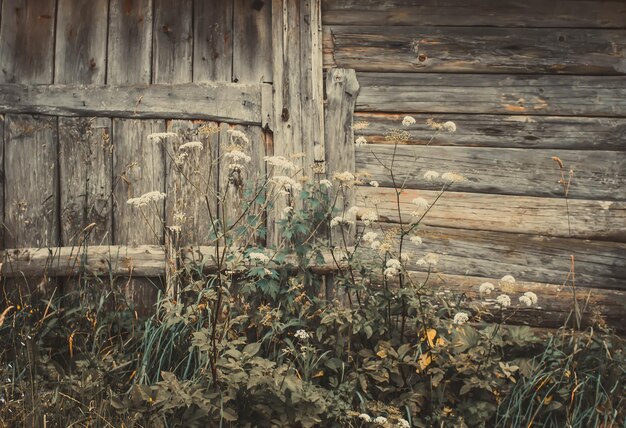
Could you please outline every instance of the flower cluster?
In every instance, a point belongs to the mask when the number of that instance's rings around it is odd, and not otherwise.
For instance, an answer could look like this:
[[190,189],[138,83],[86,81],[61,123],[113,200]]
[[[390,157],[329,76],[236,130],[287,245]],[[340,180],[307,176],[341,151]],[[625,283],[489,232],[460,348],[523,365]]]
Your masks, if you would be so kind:
[[495,288],[493,284],[489,282],[485,282],[479,285],[479,293],[482,295],[486,295],[491,294],[491,293]]
[[509,296],[505,294],[500,294],[496,299],[496,303],[497,303],[503,308],[509,307],[511,304],[511,300]]
[[365,137],[361,136],[360,136],[355,140],[355,144],[358,148],[359,147],[363,146],[367,144],[367,141]]
[[410,126],[416,123],[416,119],[411,116],[406,116],[403,118],[402,125],[405,126]]
[[131,205],[136,208],[140,208],[147,205],[151,202],[157,202],[163,200],[166,196],[166,194],[158,191],[152,191],[139,196],[141,197],[132,198],[127,200],[127,204]]
[[295,172],[297,170],[297,166],[292,162],[286,158],[282,156],[267,156],[263,158],[269,165],[287,171]]
[[519,298],[520,303],[524,304],[529,307],[537,304],[538,300],[537,295],[533,292],[527,291],[521,296]]
[[378,215],[375,210],[368,210],[361,215],[362,220],[366,226],[370,226],[373,222],[375,222],[379,219]]
[[309,333],[302,329],[298,329],[294,335],[297,339],[305,341],[309,339],[311,337]]
[[396,259],[389,259],[386,263],[386,267],[384,271],[384,275],[388,278],[392,278],[396,276],[401,272],[402,266],[400,261]]
[[461,325],[465,323],[469,320],[469,317],[467,313],[463,312],[459,312],[457,313],[456,313],[453,319],[453,323],[459,325]]
[[191,141],[182,144],[179,146],[179,150],[182,151],[196,149],[203,150],[204,147],[202,142],[196,141]]
[[269,261],[269,257],[263,253],[261,252],[251,252],[249,253],[248,254],[248,258],[252,261],[257,261],[262,263],[266,263]]

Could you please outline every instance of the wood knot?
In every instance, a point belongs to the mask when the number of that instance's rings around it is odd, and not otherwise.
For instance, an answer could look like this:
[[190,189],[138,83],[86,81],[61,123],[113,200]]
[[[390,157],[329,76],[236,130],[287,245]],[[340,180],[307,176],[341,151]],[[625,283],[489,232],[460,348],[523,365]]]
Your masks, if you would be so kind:
[[283,108],[282,111],[281,115],[281,119],[284,121],[288,121],[290,116],[289,115],[289,110],[287,108]]

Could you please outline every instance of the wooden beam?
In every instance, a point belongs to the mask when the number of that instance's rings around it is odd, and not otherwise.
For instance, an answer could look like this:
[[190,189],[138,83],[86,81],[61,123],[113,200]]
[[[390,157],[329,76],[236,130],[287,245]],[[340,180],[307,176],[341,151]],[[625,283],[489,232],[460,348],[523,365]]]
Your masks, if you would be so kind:
[[[574,309],[574,299],[581,311],[584,325],[589,325],[601,318],[620,331],[625,331],[622,318],[626,295],[623,290],[611,290],[576,286],[576,300],[570,286],[523,281],[519,281],[513,286],[499,285],[498,280],[491,277],[456,275],[410,271],[409,275],[413,281],[434,290],[436,296],[459,299],[463,295],[462,304],[477,310],[490,307],[489,302],[485,297],[492,297],[502,293],[510,294],[512,305],[507,311],[507,323],[549,327],[560,327]],[[177,262],[172,254],[166,254],[164,247],[144,245],[135,247],[119,246],[108,246],[14,249],[4,250],[1,254],[0,274],[7,278],[38,275],[57,276],[104,276],[163,277],[171,267],[167,263],[199,264],[208,272],[214,272],[217,266],[214,260],[215,247],[205,246],[183,248]],[[338,273],[339,269],[330,253],[323,252],[324,262],[319,264],[312,260],[308,266],[314,273],[321,274]],[[529,308],[520,303],[518,297],[528,290],[538,295],[538,306]],[[496,289],[491,296],[480,296],[478,286],[486,280],[496,285]],[[371,287],[381,286],[382,279],[375,276],[368,280]],[[299,265],[294,257],[290,257],[284,262],[296,269]],[[360,255],[374,261],[376,255],[361,251]],[[342,260],[342,254],[336,254],[337,260]],[[340,261],[342,269],[346,265]]]
[[207,84],[100,86],[68,85],[36,85],[0,84],[0,112],[13,113],[34,113],[65,116],[113,116],[121,118],[151,118],[202,119],[245,124],[261,124],[261,84],[244,85],[227,83]]
[[626,62],[622,52],[626,47],[626,30],[588,29],[521,28],[467,27],[377,26],[334,25],[325,27],[324,36],[325,67],[352,68],[358,71],[393,72],[489,73],[619,75],[626,74]]
[[407,112],[432,114],[443,113],[462,113],[544,115],[626,117],[626,89],[623,76],[591,76],[470,74],[406,73],[380,73],[360,72],[357,76],[361,86],[361,91],[357,102],[356,111],[372,112]]
[[543,0],[527,0],[523,1],[511,0],[473,0],[469,2],[464,0],[387,0],[383,2],[378,0],[323,0],[323,20],[325,25],[367,25],[390,26],[416,25],[441,26],[461,26],[579,28],[624,28],[626,20],[626,4],[620,0],[611,0],[599,2],[595,0],[563,0],[547,2]]

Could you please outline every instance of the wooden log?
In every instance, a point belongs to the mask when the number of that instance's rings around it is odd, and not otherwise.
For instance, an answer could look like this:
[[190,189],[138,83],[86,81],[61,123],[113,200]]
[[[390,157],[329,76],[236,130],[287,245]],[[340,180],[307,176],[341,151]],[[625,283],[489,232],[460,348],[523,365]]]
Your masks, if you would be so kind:
[[[495,312],[488,300],[502,293],[510,294],[512,305],[504,314],[507,324],[523,324],[553,328],[561,326],[575,308],[575,299],[582,316],[583,325],[595,324],[600,318],[620,332],[625,332],[622,318],[626,295],[622,290],[611,290],[576,286],[576,300],[571,286],[518,280],[513,286],[502,284],[493,276],[487,277],[433,273],[410,271],[409,275],[415,284],[424,284],[437,296],[456,303],[461,310],[469,306],[475,309],[485,307]],[[127,275],[154,277],[163,276],[166,272],[166,253],[163,247],[145,245],[136,247],[114,246],[96,246],[80,249],[69,247],[45,249],[16,249],[6,250],[1,253],[3,262],[0,268],[0,274],[5,277],[14,277],[24,275],[32,276],[45,272],[50,276],[90,276]],[[217,267],[214,259],[215,247],[200,246],[184,249],[180,256],[180,263],[200,264],[209,272]],[[325,274],[338,271],[330,253],[324,252],[324,263],[320,264],[311,261],[310,268],[314,273]],[[518,299],[525,291],[533,291],[538,297],[538,306],[528,307],[520,303]],[[489,281],[497,287],[490,296],[479,296],[479,284]],[[369,286],[374,287],[380,286],[382,279],[374,275]],[[292,263],[295,270],[298,265],[295,259],[289,258],[286,263]],[[390,285],[398,285],[392,281]]]
[[[423,245],[417,245],[405,238],[403,253],[410,255],[408,270],[425,271],[418,261],[428,252],[440,255],[436,271],[456,275],[467,275],[483,277],[501,277],[509,273],[518,279],[532,282],[565,283],[572,267],[571,256],[575,257],[575,284],[582,287],[601,288],[626,289],[626,267],[623,262],[626,256],[626,244],[607,241],[601,241],[488,231],[480,231],[446,227],[421,226],[416,232],[423,240]],[[393,232],[395,237],[399,231],[398,224],[376,223],[376,229],[380,232]],[[361,259],[370,262],[367,253]],[[396,241],[393,248],[397,248]]]
[[104,245],[112,242],[112,170],[113,148],[111,140],[111,120],[107,118],[68,118],[62,117],[58,119],[59,135],[60,203],[61,239],[65,246]]
[[0,84],[0,111],[12,113],[37,113],[51,115],[76,116],[111,116],[127,118],[159,118],[202,119],[235,122],[245,124],[261,124],[261,86],[224,83],[207,84],[102,86],[66,85],[40,85]]
[[[621,202],[575,199],[570,200],[567,207],[564,198],[530,197],[457,192],[447,191],[436,202],[421,222],[422,225],[489,231],[519,233],[560,237],[569,237],[620,242],[626,242],[626,202]],[[359,208],[359,216],[374,208],[383,222],[407,224],[418,219],[411,216],[412,211],[422,213],[412,202],[416,197],[422,197],[432,204],[437,198],[439,191],[405,189],[399,196],[400,213],[399,215],[395,189],[382,187],[376,188],[364,186],[357,189],[357,201]]]
[[2,25],[0,29],[0,83],[11,82],[20,82],[34,84],[47,84],[52,83],[54,66],[54,52],[55,10],[56,0],[31,1],[25,0],[5,0],[2,4]]
[[194,0],[194,31],[193,48],[194,52],[193,59],[193,82],[232,82],[233,58],[233,1],[205,0]]
[[428,0],[417,2],[413,0],[389,0],[382,2],[375,0],[324,0],[323,5],[323,17],[324,25],[376,25],[385,26],[418,25],[441,26],[469,26],[575,28],[624,28],[626,20],[626,5],[619,0],[597,2],[593,0],[563,0],[548,2],[540,0],[528,0],[521,2],[514,0],[474,0],[470,2],[462,0]]
[[174,6],[170,1],[162,0],[156,0],[154,7],[153,62],[153,74],[152,79],[153,83],[187,83],[192,81],[193,31],[192,0],[181,0]]
[[626,88],[623,84],[623,76],[556,76],[463,74],[411,73],[374,73],[364,72],[358,74],[361,90],[356,107],[356,111],[378,112],[447,113],[516,114],[533,115],[596,116],[626,117]]
[[406,188],[441,189],[443,181],[429,181],[423,177],[426,171],[455,172],[464,176],[467,180],[452,184],[451,190],[455,191],[530,196],[564,197],[564,187],[560,184],[561,174],[553,156],[559,157],[564,164],[566,181],[570,170],[574,171],[568,193],[569,199],[593,199],[611,201],[626,200],[626,152],[537,149],[532,150],[518,149],[498,149],[474,147],[455,147],[368,145],[356,149],[356,172],[365,173],[385,187],[394,187],[388,169],[393,164],[398,188],[406,179]]
[[105,84],[107,44],[108,0],[95,0],[87,2],[79,0],[59,0],[57,8],[58,23],[57,24],[55,50],[55,83],[64,84],[72,83],[93,84]]
[[107,61],[107,83],[115,85],[142,83],[151,83],[151,78],[152,35],[153,25],[153,0],[138,0],[134,1],[120,0],[111,0],[109,8],[108,56]]
[[272,25],[271,20],[272,14],[270,1],[252,2],[248,0],[234,0],[233,43],[233,82],[246,83],[253,83],[272,82]]
[[[356,169],[355,160],[355,149],[353,125],[353,115],[355,103],[359,92],[359,85],[354,70],[332,69],[327,72],[326,91],[327,104],[325,115],[325,139],[328,143],[326,149],[326,163],[328,176],[331,180],[335,174],[346,172],[354,174]],[[341,215],[345,220],[354,224],[356,216],[347,212],[349,208],[355,204],[355,195],[352,189],[352,183],[343,186],[336,181],[333,192],[340,192],[340,196],[337,200],[336,207]],[[332,242],[336,245],[342,244],[352,245],[356,229],[352,227],[345,228],[341,227],[331,231]]]
[[626,46],[626,30],[588,29],[521,28],[517,29],[485,27],[363,26],[345,25],[325,26],[324,37],[324,67],[352,68],[358,71],[387,72],[499,73],[552,74],[621,75],[626,74],[626,60],[622,52]]
[[[212,219],[217,219],[218,215],[217,206],[217,192],[219,136],[219,124],[214,122],[173,120],[167,122],[167,132],[174,132],[180,136],[176,139],[168,139],[164,142],[166,169],[166,178],[165,225],[179,227],[179,241],[180,245],[207,244],[214,241],[214,236],[212,230]],[[180,150],[180,145],[192,142],[202,142],[202,148],[192,148]]]
[[[625,151],[626,147],[623,142],[626,137],[626,119],[617,118],[550,116],[459,114],[412,114],[416,121],[415,125],[405,126],[401,125],[403,118],[409,114],[385,113],[367,113],[361,112],[355,114],[355,137],[364,136],[370,144],[392,144],[396,143],[414,145],[490,147],[507,148],[537,148],[591,150],[608,150]],[[430,120],[439,123],[453,121],[456,125],[456,133],[436,132],[426,122]],[[406,140],[400,141],[393,140],[390,136],[390,132],[398,129],[408,132]]]

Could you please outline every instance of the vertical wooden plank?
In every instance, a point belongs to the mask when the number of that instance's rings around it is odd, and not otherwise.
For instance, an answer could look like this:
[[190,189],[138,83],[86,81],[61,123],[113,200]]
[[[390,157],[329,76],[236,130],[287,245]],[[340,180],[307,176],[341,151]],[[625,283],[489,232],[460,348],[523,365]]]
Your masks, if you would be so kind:
[[272,57],[271,2],[267,1],[234,0],[233,59],[233,82],[258,83],[272,81]]
[[233,10],[233,2],[221,0],[194,0],[194,35],[193,82],[226,81],[230,82],[232,78],[233,42],[232,38]]
[[174,6],[171,1],[163,0],[156,0],[154,14],[153,83],[187,83],[192,81],[193,30],[192,25],[192,0],[181,0]]
[[111,118],[79,118],[59,117],[59,146],[61,237],[64,246],[105,245],[112,242],[112,204],[111,193],[112,189],[111,176],[112,165]]
[[[167,181],[166,190],[166,225],[180,228],[180,245],[208,245],[214,243],[210,233],[211,218],[217,218],[217,184],[219,133],[219,126],[216,122],[172,120],[167,122],[167,131],[179,134],[179,139],[168,139],[165,146],[166,176]],[[191,142],[200,142],[203,147],[190,147],[181,149],[180,145]]]
[[0,29],[0,83],[36,83],[41,84],[52,83],[53,75],[55,12],[55,0],[28,1],[24,0],[4,0],[2,4],[2,25]]
[[110,0],[109,13],[108,53],[107,62],[107,83],[115,84],[151,83],[152,30],[153,20],[152,0]]
[[[53,117],[22,115],[6,115],[5,129],[4,160],[6,182],[5,187],[5,244],[7,248],[32,247],[58,247],[58,205],[55,191],[58,187],[57,178],[57,120]],[[44,292],[49,284],[41,278],[21,278],[14,281],[10,287],[18,287],[24,298],[35,291]],[[7,282],[7,292],[11,291]]]
[[92,0],[88,2],[80,0],[58,0],[58,18],[55,49],[55,83],[63,84],[68,83],[105,84],[108,10],[108,0]]
[[[4,236],[5,236],[5,211],[4,206],[5,196],[5,178],[4,155],[4,131],[5,115],[0,114],[0,223],[0,249],[6,248]],[[0,23],[1,26],[1,20]]]
[[[353,116],[356,100],[359,90],[359,86],[354,70],[334,69],[328,69],[326,83],[326,94],[327,102],[325,122],[326,160],[328,177],[332,179],[335,173],[346,172],[355,173],[355,150],[353,126]],[[355,205],[355,196],[352,189],[345,187],[341,187],[342,194],[338,199],[336,207],[345,213],[349,207]],[[348,245],[352,245],[354,228],[350,228],[350,236],[346,236]],[[355,215],[345,215],[349,221],[355,221]],[[337,241],[337,234],[331,233],[332,241]],[[336,192],[338,184],[334,184]]]
[[[265,178],[265,148],[263,132],[259,126],[229,126],[223,123],[220,129],[220,161],[219,176],[220,194],[222,198],[220,213],[224,226],[232,231],[229,235],[234,238],[233,244],[244,247],[256,244],[260,240],[260,236],[257,232],[258,227],[265,226],[262,214],[257,210],[250,210],[246,212],[246,201],[250,199],[250,195],[246,196],[246,185],[256,183]],[[242,152],[251,159],[242,160],[237,152]],[[248,216],[254,217],[254,221],[247,221]],[[245,138],[239,137],[238,131],[244,134]],[[237,153],[237,159],[229,154]]]

